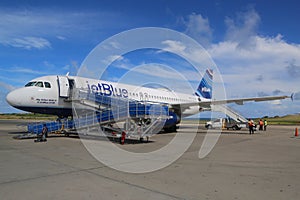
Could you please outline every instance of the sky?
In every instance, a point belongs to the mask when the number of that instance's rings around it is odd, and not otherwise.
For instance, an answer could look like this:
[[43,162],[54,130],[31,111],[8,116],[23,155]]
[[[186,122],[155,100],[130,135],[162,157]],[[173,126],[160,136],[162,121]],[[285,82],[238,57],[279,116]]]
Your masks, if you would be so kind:
[[[203,46],[217,65],[223,79],[227,98],[255,97],[269,95],[290,95],[294,92],[300,91],[300,29],[299,25],[300,13],[300,4],[295,0],[282,1],[276,0],[269,2],[245,0],[241,1],[201,0],[151,0],[139,1],[135,0],[65,1],[9,0],[11,1],[0,1],[0,113],[21,112],[7,105],[5,97],[9,91],[24,86],[28,81],[40,76],[49,75],[65,75],[68,71],[72,75],[76,75],[81,64],[90,52],[101,42],[119,33],[136,28],[147,27],[158,27],[171,29],[185,34],[193,39]],[[300,113],[300,102],[284,100],[272,102],[247,103],[243,106],[232,104],[231,107],[247,117],[273,116]],[[125,69],[129,66],[146,64],[158,52],[150,49],[147,53],[135,52],[140,56],[135,56],[131,53],[123,56],[120,65]],[[152,65],[153,76],[162,82],[172,76],[171,71],[161,66],[166,64],[155,58],[156,65]],[[178,62],[174,68],[189,77],[193,87],[197,87],[197,81],[202,76],[190,70],[187,72],[183,62]],[[108,71],[106,79],[117,81],[120,76],[120,68],[115,70],[113,68]],[[149,71],[140,68],[139,73],[141,77],[149,75]],[[149,57],[149,51],[154,53]],[[169,65],[175,65],[173,60]],[[164,59],[166,54],[161,54]],[[118,64],[119,59],[113,64]],[[140,59],[137,63],[136,57]]]

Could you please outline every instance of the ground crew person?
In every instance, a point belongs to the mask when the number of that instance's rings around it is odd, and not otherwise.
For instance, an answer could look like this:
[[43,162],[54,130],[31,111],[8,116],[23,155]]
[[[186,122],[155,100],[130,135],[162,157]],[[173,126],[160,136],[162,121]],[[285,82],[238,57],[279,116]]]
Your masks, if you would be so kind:
[[266,131],[266,130],[268,123],[266,119],[264,121],[264,131]]
[[48,136],[48,129],[45,123],[42,130],[42,141],[47,141],[46,137]]
[[125,142],[126,135],[125,131],[122,131],[120,140],[120,144],[122,144],[122,146]]
[[46,138],[48,134],[48,129],[45,123],[43,126],[43,128],[41,134],[38,134],[37,136],[37,140],[34,140],[34,142],[45,142],[48,140]]
[[261,130],[263,130],[264,123],[261,118],[259,121],[259,130],[263,131]]
[[249,119],[248,122],[249,134],[254,134],[254,129],[253,126],[254,128],[254,124],[253,120]]

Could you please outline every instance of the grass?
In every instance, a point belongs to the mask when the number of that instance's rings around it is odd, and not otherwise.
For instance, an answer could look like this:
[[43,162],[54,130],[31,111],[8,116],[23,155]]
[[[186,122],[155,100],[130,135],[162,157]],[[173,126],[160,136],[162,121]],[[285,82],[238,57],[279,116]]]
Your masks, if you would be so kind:
[[[263,118],[261,119],[266,119],[268,122],[268,124],[275,125],[299,125],[300,123],[300,115],[298,114],[294,115],[288,115],[280,117],[278,116],[273,117],[269,118]],[[258,122],[259,119],[255,120]]]
[[[41,114],[29,113],[13,113],[11,114],[0,114],[0,119],[20,119],[39,120],[56,120],[58,116]],[[267,117],[261,118],[267,120],[269,125],[300,125],[300,114],[296,114],[294,115],[288,115],[279,117],[279,116],[271,117]],[[183,121],[185,121],[189,123],[198,123],[203,124],[208,120],[206,119],[200,119],[200,121],[197,119],[183,119]],[[254,120],[257,124],[260,118],[258,118]]]
[[10,114],[0,114],[0,119],[24,119],[41,120],[56,120],[57,118],[57,116],[51,115],[40,114],[30,113],[12,113]]
[[[294,115],[278,116],[272,117],[254,118],[254,122],[255,121],[257,125],[260,119],[266,119],[269,125],[300,125],[300,114],[296,114]],[[206,124],[204,123],[211,120],[209,119],[196,119],[192,118],[194,119],[183,119],[184,122],[193,123]]]

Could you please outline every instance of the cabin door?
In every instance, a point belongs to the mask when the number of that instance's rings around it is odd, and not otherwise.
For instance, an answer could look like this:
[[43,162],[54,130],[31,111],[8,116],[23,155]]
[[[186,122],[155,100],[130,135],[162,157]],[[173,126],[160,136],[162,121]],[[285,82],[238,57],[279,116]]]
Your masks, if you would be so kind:
[[68,77],[64,76],[59,76],[57,77],[59,89],[59,96],[62,97],[69,97],[70,91],[70,89]]

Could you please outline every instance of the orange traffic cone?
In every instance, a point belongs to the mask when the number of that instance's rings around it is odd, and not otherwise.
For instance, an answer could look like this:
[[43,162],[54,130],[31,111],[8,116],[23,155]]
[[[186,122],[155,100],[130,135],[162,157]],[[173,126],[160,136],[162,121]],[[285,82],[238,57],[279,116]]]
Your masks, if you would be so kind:
[[296,126],[295,131],[295,137],[299,136],[298,135],[298,128]]

